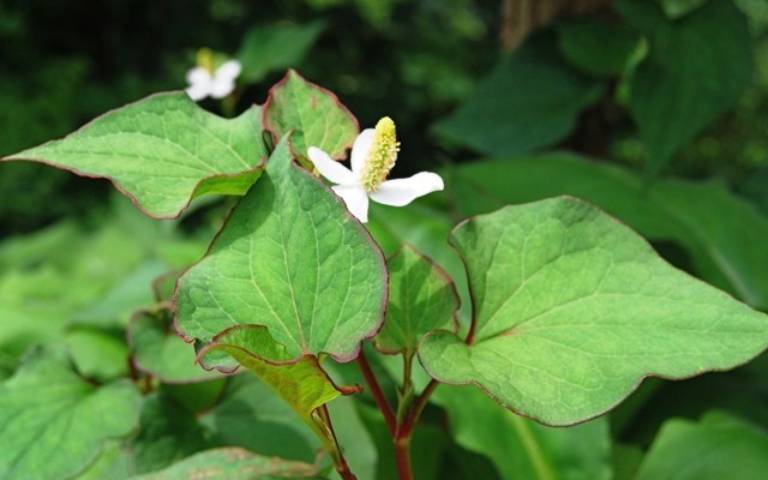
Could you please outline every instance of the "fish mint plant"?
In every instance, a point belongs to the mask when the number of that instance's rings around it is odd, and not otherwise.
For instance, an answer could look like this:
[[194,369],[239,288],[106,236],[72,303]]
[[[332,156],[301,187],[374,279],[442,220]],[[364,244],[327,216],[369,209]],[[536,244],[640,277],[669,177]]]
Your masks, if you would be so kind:
[[[251,473],[257,477],[369,479],[357,470],[349,454],[355,450],[335,421],[334,407],[352,401],[375,404],[387,433],[400,479],[412,479],[411,443],[423,412],[432,401],[449,405],[451,392],[464,394],[476,404],[492,398],[498,409],[552,426],[571,426],[602,415],[620,403],[647,377],[682,379],[706,372],[730,369],[749,361],[768,347],[768,317],[665,262],[642,237],[597,208],[571,196],[506,207],[461,221],[446,239],[461,259],[465,274],[454,280],[439,264],[405,243],[386,259],[367,227],[369,199],[390,206],[404,206],[423,195],[444,189],[440,175],[426,171],[404,179],[387,180],[400,149],[393,120],[387,117],[360,133],[357,120],[332,93],[291,72],[270,90],[264,105],[254,105],[236,118],[224,119],[200,109],[184,92],[162,93],[108,113],[67,137],[9,156],[2,161],[33,161],[110,181],[143,212],[154,219],[177,218],[197,196],[224,195],[238,198],[203,257],[179,275],[173,292],[135,316],[129,334],[138,370],[163,370],[153,382],[139,376],[106,384],[84,380],[57,354],[34,354],[27,365],[0,386],[0,478],[48,478],[79,473],[97,457],[106,442],[128,442],[148,434],[148,414],[137,420],[137,405],[183,423],[191,439],[206,427],[187,406],[149,392],[166,384],[217,382],[242,370],[283,401],[288,415],[314,436],[323,455],[312,464],[274,457],[275,445],[262,445],[264,452],[247,441],[259,431],[221,432],[208,450],[194,449],[153,478],[176,478],[202,471]],[[179,352],[173,332],[186,340],[183,369],[164,361]],[[391,383],[380,367],[396,355],[402,368]],[[460,292],[471,300],[468,317],[460,321]],[[75,380],[63,396],[56,382],[71,377]],[[53,401],[57,413],[36,414]],[[350,168],[341,165],[351,147]],[[100,423],[92,419],[113,409]],[[141,342],[157,342],[154,350]],[[67,448],[49,448],[61,441]]]

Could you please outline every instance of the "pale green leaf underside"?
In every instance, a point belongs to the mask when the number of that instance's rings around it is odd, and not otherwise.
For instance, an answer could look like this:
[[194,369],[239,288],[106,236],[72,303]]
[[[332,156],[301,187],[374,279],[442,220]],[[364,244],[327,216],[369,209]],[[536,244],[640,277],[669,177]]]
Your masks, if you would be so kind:
[[163,383],[186,383],[206,381],[222,377],[219,373],[205,370],[195,362],[196,355],[193,345],[188,344],[175,334],[171,325],[171,317],[169,312],[163,309],[156,311],[139,311],[132,319],[127,334],[134,364],[139,369],[153,375]]
[[85,382],[59,361],[47,358],[39,358],[23,366],[15,375],[0,386],[0,478],[8,480],[38,480],[74,477],[98,457],[106,440],[128,435],[137,426],[140,395],[131,383],[121,381],[98,388]]
[[474,301],[475,333],[471,347],[451,333],[438,331],[427,337],[420,347],[420,359],[432,376],[446,383],[477,385],[506,407],[548,424],[568,426],[606,412],[629,394],[646,375],[681,378],[712,370],[728,369],[749,360],[768,346],[768,317],[663,262],[641,237],[592,206],[567,196],[524,205],[507,207],[490,214],[478,216],[457,227],[450,240],[464,258]]
[[418,343],[425,334],[437,328],[456,328],[456,312],[459,306],[458,295],[451,279],[445,271],[410,246],[405,246],[387,260],[389,272],[390,286],[389,302],[384,326],[375,339],[376,347],[383,352],[392,353],[406,352],[410,354],[415,353]]
[[215,337],[214,341],[201,352],[203,362],[209,354],[224,352],[253,373],[263,382],[268,385],[286,401],[302,419],[310,422],[312,411],[336,398],[342,394],[321,367],[316,356],[308,355],[295,360],[285,347],[275,342],[264,326],[236,326]]
[[258,178],[266,152],[262,141],[261,108],[254,106],[235,119],[224,119],[199,108],[183,91],[155,95],[107,113],[66,137],[12,155],[4,160],[26,160],[40,162],[85,176],[110,179],[114,185],[148,215],[160,218],[176,218],[195,196],[206,193],[243,194]]
[[308,173],[293,164],[287,142],[283,140],[270,158],[266,173],[235,209],[214,243],[207,257],[181,277],[177,294],[177,323],[185,335],[207,341],[229,327],[242,324],[265,325],[276,342],[285,346],[287,355],[293,358],[308,354],[328,353],[340,360],[350,360],[356,355],[361,341],[375,334],[382,320],[387,293],[386,271],[382,255],[362,226],[348,214],[340,200]]
[[225,447],[199,453],[185,459],[161,471],[132,478],[136,480],[167,480],[203,478],[208,479],[248,480],[295,479],[319,479],[314,466],[304,463],[259,456],[241,448],[233,447]]
[[291,140],[297,155],[306,156],[309,147],[314,146],[323,150],[335,158],[345,158],[345,151],[351,146],[359,132],[359,127],[356,119],[340,102],[334,94],[306,80],[293,70],[289,70],[284,79],[272,88],[264,108],[264,126],[279,138],[292,131]]

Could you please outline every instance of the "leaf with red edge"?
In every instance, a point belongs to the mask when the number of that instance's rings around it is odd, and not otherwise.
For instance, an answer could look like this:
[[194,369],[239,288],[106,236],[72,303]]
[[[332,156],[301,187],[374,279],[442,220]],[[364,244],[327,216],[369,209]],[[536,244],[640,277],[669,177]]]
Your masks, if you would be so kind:
[[209,342],[220,332],[237,325],[264,325],[275,341],[285,347],[286,357],[296,359],[305,355],[329,354],[339,361],[350,361],[357,356],[361,341],[376,335],[381,325],[387,300],[387,274],[382,253],[359,222],[348,213],[342,201],[313,176],[293,163],[285,137],[273,152],[264,175],[235,208],[210,248],[208,255],[179,279],[176,295],[176,328],[188,338]]
[[297,155],[306,156],[308,148],[312,146],[322,149],[336,159],[344,159],[346,150],[351,146],[359,132],[359,125],[357,119],[339,100],[335,94],[306,80],[293,70],[289,70],[283,79],[270,90],[268,98],[264,105],[264,127],[273,134],[276,140],[291,132],[291,142]]
[[108,179],[139,208],[147,215],[156,218],[177,218],[194,197],[205,194],[243,195],[260,176],[267,153],[262,140],[261,108],[255,105],[235,119],[224,119],[199,108],[183,91],[157,94],[104,114],[68,136],[12,155],[1,160],[23,160],[43,163],[87,177]]
[[458,328],[456,314],[459,307],[459,297],[451,278],[441,267],[409,245],[406,245],[389,258],[387,262],[390,276],[390,292],[389,303],[383,328],[374,341],[378,351],[391,354],[402,353],[409,357],[416,353],[417,347],[423,336],[437,328],[450,328],[455,332]]
[[282,397],[303,420],[310,421],[312,413],[318,408],[344,394],[358,393],[358,388],[338,387],[323,369],[317,357],[309,354],[296,358],[289,354],[284,346],[276,342],[264,326],[246,325],[233,327],[216,336],[213,342],[200,351],[198,358],[204,362],[209,355],[214,357],[213,362],[221,361],[214,354],[224,352],[257,376],[264,383],[268,385]]
[[423,339],[418,352],[422,364],[435,380],[453,384],[474,384],[507,408],[547,424],[564,425],[578,423],[608,411],[625,398],[648,376],[680,379],[710,371],[730,369],[751,360],[768,346],[768,317],[664,262],[640,236],[593,206],[567,196],[516,206],[509,206],[489,214],[477,216],[457,226],[450,240],[464,260],[473,301],[473,322],[468,341],[446,331],[435,331]]

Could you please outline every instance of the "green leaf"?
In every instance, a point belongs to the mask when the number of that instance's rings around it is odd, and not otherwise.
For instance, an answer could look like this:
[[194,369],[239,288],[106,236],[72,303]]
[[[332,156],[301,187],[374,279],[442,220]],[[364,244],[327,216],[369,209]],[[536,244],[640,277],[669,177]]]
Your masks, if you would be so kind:
[[563,23],[558,26],[558,47],[563,56],[574,66],[589,74],[601,76],[616,76],[625,72],[639,48],[641,40],[640,36],[624,25],[591,20],[582,20]]
[[240,446],[260,454],[294,460],[313,462],[321,445],[319,440],[307,425],[276,393],[273,389],[252,375],[238,375],[230,378],[218,404],[201,416],[200,422],[211,431],[217,444]]
[[127,336],[131,351],[133,361],[136,368],[154,376],[163,383],[189,383],[205,381],[221,377],[220,373],[213,371],[207,371],[197,364],[194,347],[179,337],[173,329],[171,315],[167,308],[161,308],[156,310],[143,310],[136,313],[131,322],[127,331]]
[[93,328],[76,328],[67,333],[66,340],[72,358],[79,372],[87,377],[102,381],[111,380],[126,374],[127,370],[128,348],[120,337],[104,330]]
[[264,325],[273,339],[285,348],[281,361],[309,355],[329,354],[339,361],[349,361],[356,357],[361,341],[374,335],[380,327],[387,298],[387,276],[382,254],[360,223],[350,216],[341,201],[311,175],[293,164],[287,143],[284,139],[270,158],[266,173],[234,210],[204,259],[181,277],[177,293],[177,322],[183,335],[208,342],[219,332],[236,325]]
[[583,76],[560,61],[554,42],[529,44],[503,60],[478,86],[474,96],[449,117],[437,123],[434,129],[435,133],[451,141],[485,154],[496,155],[520,154],[554,144],[566,137],[574,127],[577,115],[601,96],[602,88],[600,84]]
[[194,197],[203,192],[242,195],[259,177],[266,154],[261,135],[261,109],[256,105],[235,119],[223,119],[200,108],[182,92],[157,94],[103,115],[65,138],[22,151],[2,160],[25,160],[43,163],[87,177],[107,178],[149,216],[159,218],[177,218]]
[[655,0],[659,3],[667,17],[674,19],[680,18],[694,11],[707,3],[708,0]]
[[763,244],[768,236],[768,220],[746,202],[731,193],[725,186],[715,182],[691,182],[676,180],[659,180],[649,187],[640,177],[626,170],[567,154],[556,153],[547,155],[463,165],[445,176],[452,180],[448,190],[462,200],[454,206],[466,215],[488,212],[507,204],[528,202],[554,196],[568,194],[590,201],[652,240],[674,241],[685,247],[691,255],[697,274],[714,285],[732,292],[748,303],[760,309],[768,309],[768,270],[762,267],[768,264],[768,249],[744,247]]
[[370,222],[366,225],[375,239],[387,255],[392,255],[405,245],[410,244],[426,255],[447,272],[453,280],[459,293],[461,305],[459,315],[462,325],[469,324],[470,314],[470,301],[463,264],[454,249],[450,248],[446,240],[450,232],[455,225],[455,221],[445,212],[416,202],[406,207],[398,208],[375,204],[371,205]]
[[262,381],[274,389],[294,410],[304,420],[311,421],[311,414],[318,408],[345,393],[343,388],[337,387],[321,366],[317,357],[309,354],[297,358],[272,338],[265,326],[245,325],[233,327],[214,337],[213,341],[200,352],[199,358],[204,359],[212,353],[224,352],[236,360],[238,364],[243,366],[255,374]]
[[312,146],[318,147],[337,159],[345,159],[346,149],[350,148],[359,132],[359,126],[356,118],[340,101],[335,94],[306,80],[293,70],[289,70],[283,79],[271,89],[264,105],[264,127],[271,132],[276,140],[292,132],[291,138],[292,146],[296,155],[306,157],[308,148]]
[[323,22],[316,21],[305,25],[287,23],[265,25],[252,28],[246,33],[237,56],[243,67],[241,78],[247,82],[258,82],[271,72],[291,67],[297,67],[302,62],[325,27]]
[[676,21],[667,20],[655,3],[644,0],[622,0],[616,5],[630,24],[641,18],[636,27],[650,40],[650,55],[637,68],[630,85],[630,110],[638,125],[640,136],[647,147],[649,156],[647,168],[650,173],[658,173],[679,149],[735,104],[751,79],[752,53],[752,42],[746,18],[730,0],[711,1],[689,15]]
[[644,460],[636,477],[637,480],[654,480],[664,478],[679,480],[717,480],[725,478],[732,480],[751,480],[765,477],[768,470],[768,433],[750,424],[724,414],[709,414],[698,423],[680,419],[669,420],[663,427]]
[[155,259],[145,261],[134,270],[126,273],[122,279],[109,290],[105,292],[91,305],[78,312],[74,318],[77,323],[82,324],[105,326],[116,325],[125,326],[137,308],[145,307],[153,303],[152,282],[159,276],[168,270],[168,266],[164,263]]
[[628,396],[647,375],[678,379],[714,370],[725,370],[746,362],[768,347],[768,317],[741,304],[728,295],[664,263],[641,237],[599,210],[575,198],[563,197],[519,206],[510,206],[490,214],[477,216],[458,226],[449,239],[465,260],[475,313],[468,344],[452,333],[439,330],[426,337],[419,349],[420,360],[431,376],[444,383],[477,385],[505,407],[550,425],[570,425],[604,413]]
[[134,473],[143,473],[155,471],[167,467],[188,456],[203,450],[216,446],[210,441],[210,436],[203,426],[198,422],[194,412],[189,410],[169,395],[162,392],[153,393],[144,400],[141,411],[139,436],[132,441],[131,448],[136,469]]
[[170,480],[200,478],[223,480],[262,480],[293,479],[320,479],[314,466],[303,463],[259,456],[240,448],[232,447],[227,447],[202,452],[192,456],[164,470],[155,473],[132,478],[136,480]]
[[438,389],[433,398],[436,403],[446,409],[452,433],[457,443],[467,449],[486,456],[493,461],[501,474],[500,478],[507,480],[528,479],[553,480],[557,479],[580,480],[611,479],[610,457],[611,445],[607,419],[597,419],[584,424],[565,429],[544,426],[497,407],[493,401],[475,389],[465,388]]
[[388,259],[390,286],[389,305],[387,309],[384,326],[375,339],[376,346],[380,351],[391,354],[400,353],[411,356],[415,353],[418,345],[424,335],[437,328],[451,327],[455,332],[458,328],[456,315],[459,305],[458,294],[449,275],[441,268],[412,247],[407,245]]
[[105,441],[129,434],[137,426],[140,395],[133,385],[125,380],[98,387],[83,381],[59,360],[44,355],[31,360],[20,368],[15,375],[0,385],[0,445],[0,477],[4,479],[34,480],[70,478],[81,472],[99,456]]

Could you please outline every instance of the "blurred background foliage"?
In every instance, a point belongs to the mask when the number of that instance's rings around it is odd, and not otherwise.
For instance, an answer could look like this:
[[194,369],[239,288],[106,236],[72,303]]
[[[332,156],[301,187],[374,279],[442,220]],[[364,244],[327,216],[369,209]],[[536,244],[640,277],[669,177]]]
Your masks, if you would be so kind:
[[[375,209],[370,229],[388,253],[407,240],[443,264],[456,279],[468,307],[461,266],[444,241],[451,226],[464,216],[567,192],[589,200],[638,230],[671,262],[765,311],[768,307],[768,4],[765,0],[243,0],[103,0],[99,1],[1,0],[0,5],[0,157],[68,133],[99,114],[158,91],[185,88],[185,76],[201,46],[239,59],[243,65],[235,111],[265,100],[267,90],[290,67],[337,94],[366,127],[385,114],[394,117],[403,146],[395,175],[438,168],[449,183],[445,193],[403,210]],[[14,162],[0,165],[0,378],[11,375],[31,345],[62,341],[78,374],[97,383],[129,375],[149,392],[131,452],[111,443],[89,473],[92,478],[114,478],[162,467],[203,448],[231,444],[311,462],[312,445],[279,407],[264,409],[265,395],[253,381],[209,382],[181,388],[130,370],[125,330],[133,311],[167,298],[148,287],[158,275],[189,265],[201,256],[232,200],[200,202],[179,221],[156,223],[142,217],[104,181],[81,178],[40,165]],[[661,478],[703,450],[671,455],[686,445],[750,445],[727,450],[713,463],[744,466],[748,478],[766,478],[766,467],[753,456],[768,456],[768,366],[762,358],[738,371],[677,383],[649,381],[607,420],[600,419],[564,434],[527,422],[492,406],[484,396],[441,394],[427,412],[427,425],[415,439],[415,457],[417,478]],[[340,422],[357,450],[352,461],[370,478],[393,478],[384,426],[366,404]],[[140,332],[143,339],[168,334],[163,313],[152,312],[159,328]],[[239,424],[255,416],[266,436],[257,437]],[[686,478],[735,478],[711,469]],[[293,447],[277,448],[264,439],[277,434]],[[389,359],[377,358],[382,373],[394,370]],[[222,114],[221,104],[207,99],[202,106]],[[355,371],[342,365],[338,375],[355,380]],[[170,415],[182,407],[201,418]],[[147,362],[165,345],[150,344]],[[488,428],[504,443],[487,444]],[[471,408],[487,409],[487,416],[473,417]],[[581,442],[591,446],[583,452],[571,448]],[[153,411],[168,421],[154,425]],[[345,403],[338,416],[355,409]]]

